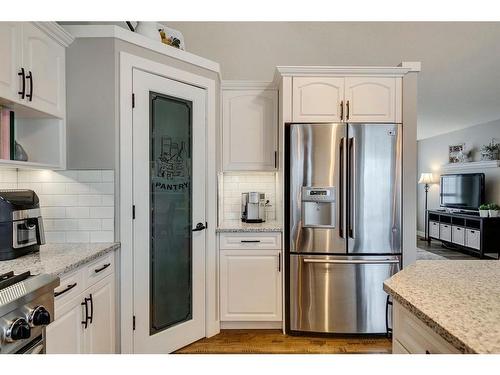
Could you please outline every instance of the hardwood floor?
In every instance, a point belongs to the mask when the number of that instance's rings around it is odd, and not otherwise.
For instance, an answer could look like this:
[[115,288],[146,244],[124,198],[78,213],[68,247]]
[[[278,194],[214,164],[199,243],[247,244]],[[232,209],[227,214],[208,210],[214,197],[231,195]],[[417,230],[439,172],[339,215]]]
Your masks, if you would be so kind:
[[391,354],[391,341],[385,337],[376,336],[370,337],[308,337],[283,335],[280,330],[223,330],[218,335],[200,340],[175,352],[177,354],[345,354],[350,353],[371,354]]

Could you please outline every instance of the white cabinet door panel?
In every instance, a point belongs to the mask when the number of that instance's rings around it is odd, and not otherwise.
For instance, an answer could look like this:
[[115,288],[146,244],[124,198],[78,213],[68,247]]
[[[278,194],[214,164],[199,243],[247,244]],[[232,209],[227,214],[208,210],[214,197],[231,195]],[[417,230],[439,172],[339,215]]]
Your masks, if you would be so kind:
[[103,354],[110,354],[115,353],[115,303],[114,280],[114,275],[110,275],[89,289],[86,294],[92,295],[92,303],[93,307],[92,316],[92,321],[88,327],[85,338],[86,353]]
[[276,170],[277,132],[277,113],[278,107],[276,90],[225,90],[223,94],[223,167],[224,171],[239,170]]
[[70,302],[61,307],[56,301],[55,310],[56,316],[54,321],[46,328],[46,354],[79,354],[84,353],[84,342],[83,338],[84,332],[84,327],[82,323],[84,319],[84,311],[79,298]]
[[17,93],[21,90],[21,78],[17,75],[20,71],[22,62],[21,31],[20,23],[12,22],[0,22],[0,54],[1,58],[0,69],[0,98],[4,98],[13,101],[19,101],[21,96]]
[[346,116],[346,122],[375,122],[390,123],[401,122],[401,108],[401,84],[397,81],[402,78],[380,77],[345,77],[345,84]]
[[30,107],[58,117],[64,117],[65,111],[65,48],[57,43],[35,26],[30,23],[23,23],[23,65],[29,75],[31,71],[32,79],[32,85],[29,79],[26,80],[26,89],[28,94],[32,91],[32,100],[26,102]]
[[220,255],[220,267],[221,321],[282,321],[281,287],[280,250],[221,250]]
[[344,77],[293,77],[292,97],[293,105],[293,122],[337,122],[341,121],[342,103],[344,96]]

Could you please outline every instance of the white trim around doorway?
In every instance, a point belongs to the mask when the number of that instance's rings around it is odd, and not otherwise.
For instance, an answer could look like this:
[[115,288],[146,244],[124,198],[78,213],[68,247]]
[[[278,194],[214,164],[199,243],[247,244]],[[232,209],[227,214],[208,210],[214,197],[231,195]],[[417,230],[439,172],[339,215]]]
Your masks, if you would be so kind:
[[133,241],[132,208],[133,204],[132,141],[132,69],[135,68],[181,82],[202,88],[207,91],[206,130],[207,153],[206,208],[206,214],[208,225],[206,237],[205,307],[206,315],[206,338],[219,333],[220,327],[218,301],[218,290],[217,249],[215,229],[217,225],[217,205],[216,136],[217,132],[216,121],[216,84],[214,80],[191,73],[127,53],[120,52],[120,116],[119,145],[120,153],[119,174],[120,188],[119,197],[120,239],[121,245],[120,268],[120,311],[121,353],[134,353],[133,342],[133,264]]

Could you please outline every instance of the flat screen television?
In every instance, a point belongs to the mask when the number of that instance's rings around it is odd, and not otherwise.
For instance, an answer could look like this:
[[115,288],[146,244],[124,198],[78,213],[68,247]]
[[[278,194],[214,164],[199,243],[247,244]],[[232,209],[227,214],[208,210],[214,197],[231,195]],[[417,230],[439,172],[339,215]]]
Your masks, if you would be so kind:
[[440,182],[440,205],[443,207],[468,210],[477,210],[480,205],[484,203],[485,179],[485,175],[482,173],[471,173],[469,174],[451,174],[441,175]]

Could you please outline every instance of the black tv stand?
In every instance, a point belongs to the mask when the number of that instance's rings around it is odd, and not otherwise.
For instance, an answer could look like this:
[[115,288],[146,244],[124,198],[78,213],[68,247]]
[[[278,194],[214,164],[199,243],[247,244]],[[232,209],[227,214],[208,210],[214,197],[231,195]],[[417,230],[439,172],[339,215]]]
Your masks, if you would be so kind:
[[500,232],[500,217],[492,218],[486,218],[480,217],[478,212],[452,212],[442,209],[436,209],[432,210],[427,210],[427,219],[426,224],[428,228],[428,244],[433,239],[440,241],[448,247],[452,247],[459,251],[484,259],[491,258],[495,255],[497,260],[500,256],[500,242],[498,239]]

